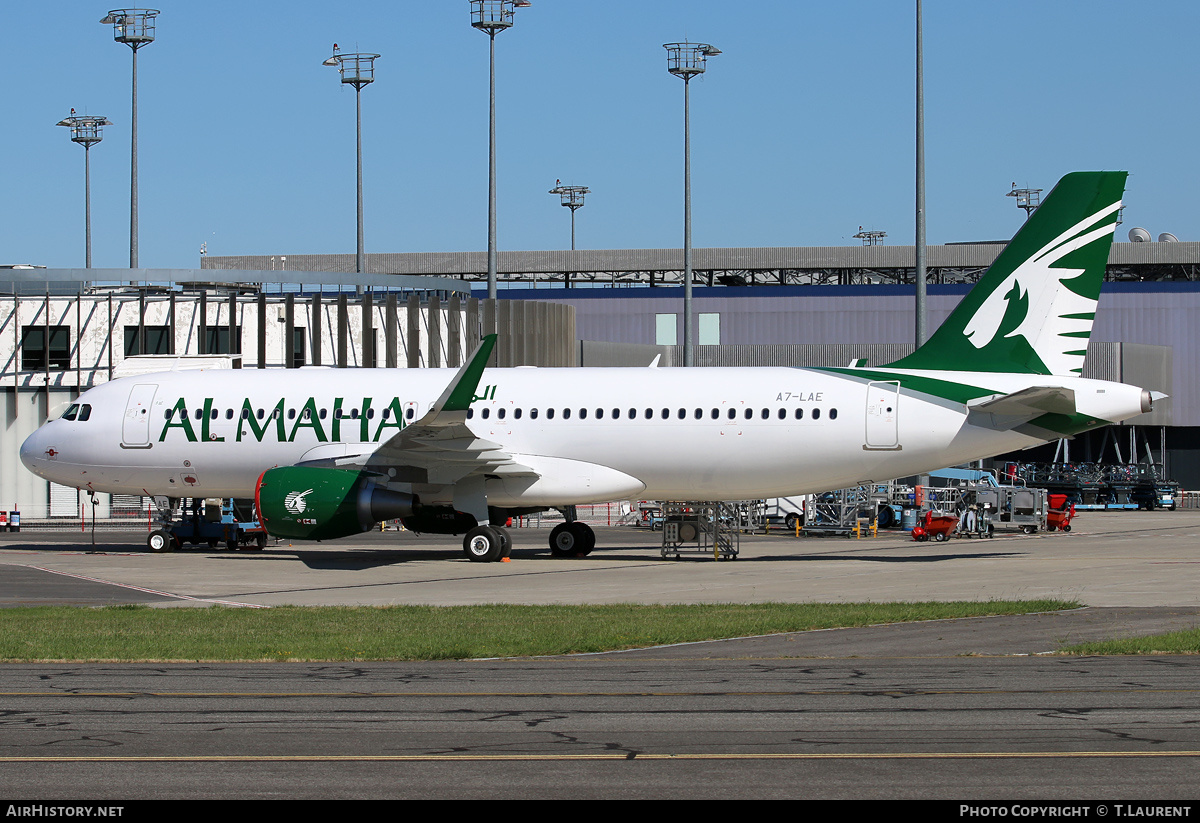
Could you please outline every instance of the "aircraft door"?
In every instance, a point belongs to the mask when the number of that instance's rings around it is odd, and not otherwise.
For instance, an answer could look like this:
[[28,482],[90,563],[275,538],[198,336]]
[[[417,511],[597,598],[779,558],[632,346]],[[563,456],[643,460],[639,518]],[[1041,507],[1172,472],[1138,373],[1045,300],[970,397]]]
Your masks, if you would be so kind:
[[868,382],[867,389],[865,422],[865,449],[900,450],[898,424],[898,416],[900,393],[900,381]]
[[150,448],[150,420],[153,401],[157,388],[157,384],[136,384],[131,391],[122,423],[122,446],[126,448]]

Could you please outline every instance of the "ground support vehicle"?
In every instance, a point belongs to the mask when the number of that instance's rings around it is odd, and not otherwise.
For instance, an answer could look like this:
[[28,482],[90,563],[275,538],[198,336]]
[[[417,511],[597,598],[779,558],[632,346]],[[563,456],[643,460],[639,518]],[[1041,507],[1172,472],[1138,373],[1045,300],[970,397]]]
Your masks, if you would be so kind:
[[266,546],[268,535],[254,514],[252,502],[217,498],[188,498],[176,500],[155,497],[155,504],[160,513],[160,527],[151,531],[147,538],[147,544],[151,551],[160,552],[177,550],[188,544],[207,544],[209,548],[223,547],[232,550],[242,549],[261,550]]
[[1001,486],[996,487],[980,487],[975,490],[975,504],[980,508],[985,510],[993,525],[997,527],[1008,526],[1018,528],[1028,534],[1045,529],[1048,509],[1047,493],[1045,489]]
[[913,527],[912,536],[915,541],[924,542],[933,539],[938,542],[947,541],[958,528],[959,518],[953,515],[945,514],[936,514],[932,511],[928,511],[920,526]]

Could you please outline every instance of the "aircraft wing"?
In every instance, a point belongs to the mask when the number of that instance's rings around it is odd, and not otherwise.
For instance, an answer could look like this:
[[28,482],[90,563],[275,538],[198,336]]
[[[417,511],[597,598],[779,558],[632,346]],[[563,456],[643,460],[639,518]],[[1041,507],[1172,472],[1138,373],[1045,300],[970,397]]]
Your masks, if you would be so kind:
[[439,485],[452,485],[472,476],[493,475],[538,477],[538,473],[518,463],[496,443],[477,437],[466,424],[467,412],[496,341],[496,335],[488,335],[482,341],[465,365],[459,371],[427,413],[372,450],[309,463],[372,471],[396,482]]

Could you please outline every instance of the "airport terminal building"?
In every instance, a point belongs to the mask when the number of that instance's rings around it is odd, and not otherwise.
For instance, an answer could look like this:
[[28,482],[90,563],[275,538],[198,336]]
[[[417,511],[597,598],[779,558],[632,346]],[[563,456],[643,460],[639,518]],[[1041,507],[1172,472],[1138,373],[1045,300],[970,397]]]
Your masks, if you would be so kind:
[[[81,495],[30,475],[16,457],[23,438],[88,388],[121,376],[177,368],[418,368],[459,366],[482,332],[499,332],[495,366],[647,365],[658,354],[662,365],[681,364],[681,249],[560,252],[499,252],[500,299],[484,300],[471,288],[487,277],[485,253],[368,255],[369,274],[354,274],[355,255],[205,257],[197,270],[0,268],[0,398],[5,414],[0,465],[0,510],[19,510],[26,522],[48,519],[79,523]],[[695,250],[694,302],[698,365],[841,366],[859,357],[874,365],[897,359],[913,349],[912,247],[861,247]],[[1192,367],[1200,353],[1200,243],[1114,243],[1087,358],[1085,376],[1128,382],[1172,396],[1149,414],[1067,444],[1071,460],[1160,461],[1185,488],[1200,488],[1200,468],[1192,458],[1200,449],[1200,383]],[[930,330],[937,327],[1001,250],[1002,243],[928,247]],[[148,500],[101,497],[97,515],[145,512]]]

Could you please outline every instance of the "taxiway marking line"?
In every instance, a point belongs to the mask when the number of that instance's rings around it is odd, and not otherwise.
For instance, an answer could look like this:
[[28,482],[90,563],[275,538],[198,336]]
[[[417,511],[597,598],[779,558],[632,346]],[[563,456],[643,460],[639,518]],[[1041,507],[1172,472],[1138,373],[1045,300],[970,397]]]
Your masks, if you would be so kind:
[[1157,758],[1200,757],[1200,751],[1189,750],[1168,752],[1108,752],[1098,751],[1076,752],[907,752],[885,753],[858,752],[844,753],[710,753],[675,754],[667,753],[537,754],[488,755],[480,754],[426,755],[260,755],[102,756],[0,756],[0,763],[137,763],[160,762],[407,762],[486,761],[512,762],[533,761],[728,760],[854,760],[971,759],[1062,759],[1085,758]]

